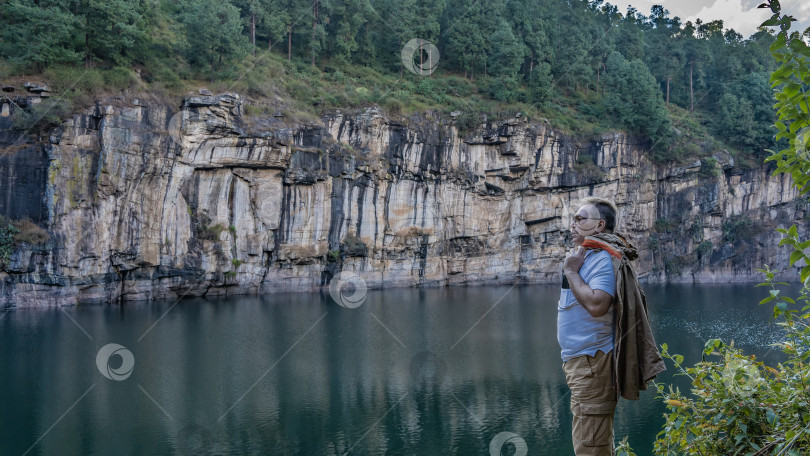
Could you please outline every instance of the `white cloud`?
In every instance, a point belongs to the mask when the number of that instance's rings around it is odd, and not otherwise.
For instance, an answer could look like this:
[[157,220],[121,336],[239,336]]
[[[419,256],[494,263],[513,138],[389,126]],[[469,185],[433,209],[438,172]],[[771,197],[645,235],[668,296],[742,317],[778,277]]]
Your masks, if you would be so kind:
[[798,25],[802,26],[802,30],[810,25],[810,3],[806,2],[802,2],[804,3],[799,3],[792,7],[788,4],[783,10],[786,14],[791,15],[796,18],[798,22],[794,23],[794,27]]
[[[694,22],[699,17],[704,23],[719,19],[723,20],[725,29],[732,28],[746,38],[753,34],[758,26],[771,15],[770,10],[755,8],[765,0],[681,0],[677,1],[663,0],[606,0],[611,4],[616,5],[621,13],[625,13],[629,5],[634,6],[639,13],[649,16],[652,5],[660,4],[670,11],[670,17],[680,17],[683,24],[688,20]],[[782,14],[792,15],[798,21],[794,23],[792,30],[802,31],[810,25],[810,3],[806,0],[782,0]]]
[[694,23],[699,17],[704,23],[716,20],[723,20],[724,28],[732,28],[746,38],[755,33],[758,26],[771,16],[770,10],[753,8],[754,9],[746,9],[742,4],[742,0],[717,0],[712,6],[704,6],[699,12],[684,19],[684,21],[691,21]]
[[810,3],[805,1],[797,2],[790,1],[783,5],[782,13],[788,15],[793,16],[797,21],[792,24],[791,31],[797,31],[801,32],[810,26]]

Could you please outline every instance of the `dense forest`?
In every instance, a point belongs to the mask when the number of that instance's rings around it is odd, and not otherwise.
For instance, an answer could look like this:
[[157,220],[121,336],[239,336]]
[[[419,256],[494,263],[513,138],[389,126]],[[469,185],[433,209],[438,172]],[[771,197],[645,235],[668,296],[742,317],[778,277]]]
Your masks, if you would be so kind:
[[[720,22],[684,22],[656,4],[647,15],[633,9],[623,12],[600,0],[339,0],[4,0],[0,12],[0,80],[39,74],[59,91],[123,90],[138,84],[177,90],[199,80],[242,91],[257,98],[282,93],[317,113],[322,109],[375,103],[392,113],[429,108],[464,111],[469,123],[477,122],[476,114],[513,109],[549,119],[554,126],[567,131],[591,134],[620,129],[648,140],[654,159],[665,161],[704,156],[719,148],[728,149],[742,165],[759,161],[774,144],[772,93],[768,80],[776,66],[768,50],[775,39],[772,31],[761,30],[747,39]],[[401,48],[415,37],[434,43],[441,57],[435,72],[420,75],[402,69]],[[417,63],[429,57],[423,48],[414,54]]]

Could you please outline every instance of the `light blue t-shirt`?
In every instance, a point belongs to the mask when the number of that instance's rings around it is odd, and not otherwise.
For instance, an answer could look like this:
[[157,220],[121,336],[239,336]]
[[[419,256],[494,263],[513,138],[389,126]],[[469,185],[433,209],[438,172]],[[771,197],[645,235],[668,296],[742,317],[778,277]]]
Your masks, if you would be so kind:
[[[558,308],[557,333],[563,362],[584,355],[594,356],[600,350],[607,354],[614,348],[614,309],[612,304],[606,314],[600,317],[592,317],[585,308],[577,302],[572,291],[568,289],[562,288]],[[588,250],[583,264],[579,272],[584,281],[593,289],[600,289],[615,297],[615,277],[610,254],[604,250]]]

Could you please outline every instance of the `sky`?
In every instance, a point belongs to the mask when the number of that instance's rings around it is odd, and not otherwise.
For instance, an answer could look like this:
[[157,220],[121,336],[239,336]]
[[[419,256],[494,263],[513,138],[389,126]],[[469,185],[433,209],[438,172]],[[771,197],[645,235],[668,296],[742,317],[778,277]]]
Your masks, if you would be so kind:
[[[765,20],[770,17],[771,13],[769,9],[756,9],[757,5],[761,4],[763,0],[607,0],[607,2],[617,6],[620,12],[624,14],[630,4],[643,15],[648,16],[653,5],[660,4],[670,12],[669,17],[680,17],[683,23],[690,21],[694,22],[699,17],[704,23],[719,19],[724,20],[724,29],[732,28],[746,38],[756,32],[756,28]],[[791,30],[802,31],[810,25],[810,0],[782,0],[781,4],[783,13],[794,17],[798,21],[793,23]]]

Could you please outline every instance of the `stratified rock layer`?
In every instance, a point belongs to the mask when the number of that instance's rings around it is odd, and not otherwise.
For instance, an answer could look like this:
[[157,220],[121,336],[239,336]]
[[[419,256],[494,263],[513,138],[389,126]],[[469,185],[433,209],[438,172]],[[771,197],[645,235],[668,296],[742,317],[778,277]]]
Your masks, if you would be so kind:
[[762,264],[786,267],[788,250],[776,248],[778,237],[771,229],[796,223],[806,232],[808,205],[797,198],[788,176],[772,176],[768,169],[738,170],[727,156],[719,156],[718,176],[712,176],[700,162],[685,166],[656,167],[647,158],[648,145],[620,133],[582,141],[520,117],[484,124],[462,137],[452,121],[430,113],[400,121],[389,120],[376,109],[326,115],[319,126],[288,125],[278,118],[246,120],[238,94],[186,98],[179,111],[163,104],[134,100],[100,105],[65,122],[46,142],[11,140],[9,116],[0,119],[0,208],[4,215],[41,220],[53,235],[48,245],[18,247],[0,278],[0,300],[3,306],[30,306],[125,300],[314,290],[327,286],[339,271],[356,272],[369,287],[558,282],[561,258],[570,246],[569,221],[581,198],[591,195],[614,198],[619,208],[619,228],[641,251],[635,267],[644,281],[759,282]]

